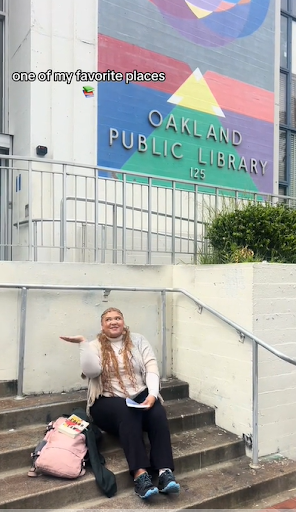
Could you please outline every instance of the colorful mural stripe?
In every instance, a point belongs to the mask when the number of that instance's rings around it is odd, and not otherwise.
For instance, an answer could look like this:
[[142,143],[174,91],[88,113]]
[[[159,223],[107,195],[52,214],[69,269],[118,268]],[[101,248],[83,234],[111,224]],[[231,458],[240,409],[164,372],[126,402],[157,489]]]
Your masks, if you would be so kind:
[[232,0],[225,1],[217,0],[150,0],[160,12],[167,24],[174,28],[182,37],[193,42],[198,45],[206,47],[217,47],[224,46],[237,39],[246,37],[254,33],[262,24],[266,16],[270,4],[270,0]]
[[[123,73],[135,69],[145,71],[166,73],[166,80],[162,82],[102,83],[98,84],[98,161],[99,165],[170,178],[190,180],[194,183],[217,185],[253,191],[271,192],[273,184],[272,170],[273,150],[273,94],[258,88],[209,71],[203,75],[199,68],[192,69],[185,63],[110,37],[99,35],[99,72],[114,69]],[[152,123],[148,116],[152,111],[155,117]],[[157,125],[160,114],[162,122]]]
[[207,71],[204,77],[209,87],[221,108],[230,112],[235,112],[242,115],[270,123],[274,123],[274,95],[273,93],[218,74],[211,71]]

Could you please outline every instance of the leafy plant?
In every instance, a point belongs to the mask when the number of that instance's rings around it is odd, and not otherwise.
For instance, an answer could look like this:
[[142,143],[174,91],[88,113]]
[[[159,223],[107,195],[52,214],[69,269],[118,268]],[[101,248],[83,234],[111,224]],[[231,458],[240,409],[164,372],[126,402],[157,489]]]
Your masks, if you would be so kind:
[[[234,209],[233,211],[223,212],[219,214],[210,222],[207,228],[207,237],[212,248],[212,257],[215,262],[224,263],[237,262],[260,261],[264,260],[269,261],[285,263],[296,263],[296,210],[287,207],[286,205],[280,204],[276,206],[266,205],[260,204],[249,204],[243,207]],[[203,262],[201,257],[200,261]]]

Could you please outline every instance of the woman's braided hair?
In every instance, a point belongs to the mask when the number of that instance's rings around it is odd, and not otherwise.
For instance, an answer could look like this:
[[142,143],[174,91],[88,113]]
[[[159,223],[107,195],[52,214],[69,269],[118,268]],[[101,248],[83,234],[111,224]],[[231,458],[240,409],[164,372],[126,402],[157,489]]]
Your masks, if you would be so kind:
[[[109,340],[103,332],[101,332],[96,336],[101,344],[102,366],[103,370],[101,375],[103,388],[111,394],[113,394],[111,384],[111,375],[116,377],[125,396],[129,396],[127,392],[120,375],[118,363],[115,353]],[[136,380],[133,366],[130,359],[132,346],[132,342],[129,328],[125,326],[123,332],[123,359],[125,371],[133,387],[136,389]],[[117,312],[124,319],[122,312],[118,309],[113,307],[110,307],[101,314],[101,322],[105,315],[111,312]]]

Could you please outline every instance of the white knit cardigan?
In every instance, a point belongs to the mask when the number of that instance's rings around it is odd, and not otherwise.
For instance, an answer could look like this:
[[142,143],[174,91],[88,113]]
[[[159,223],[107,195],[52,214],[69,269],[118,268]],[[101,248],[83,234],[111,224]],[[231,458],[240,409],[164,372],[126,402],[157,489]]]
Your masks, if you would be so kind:
[[[96,399],[102,396],[103,392],[101,375],[102,371],[101,360],[101,345],[100,340],[96,339],[88,343],[87,341],[80,343],[80,360],[82,372],[88,379],[87,405],[86,412],[90,417],[90,409]],[[131,351],[132,357],[137,365],[139,365],[142,377],[145,384],[146,384],[146,373],[153,373],[159,375],[159,371],[157,361],[151,346],[143,335],[136,333],[131,333],[130,335],[133,345]],[[163,399],[159,393],[158,397],[162,404],[163,403]]]

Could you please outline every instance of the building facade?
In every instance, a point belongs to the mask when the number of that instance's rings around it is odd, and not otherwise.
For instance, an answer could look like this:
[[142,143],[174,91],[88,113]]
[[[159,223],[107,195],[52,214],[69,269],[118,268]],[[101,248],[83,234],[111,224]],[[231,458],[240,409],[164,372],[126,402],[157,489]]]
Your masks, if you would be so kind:
[[[33,248],[32,237],[45,239],[45,220],[48,230],[46,247],[61,247],[61,237],[66,236],[62,233],[61,204],[75,196],[75,201],[96,201],[96,184],[87,185],[86,179],[94,179],[94,166],[100,166],[99,179],[121,182],[125,173],[125,182],[148,184],[148,176],[153,178],[152,184],[197,192],[214,193],[215,187],[250,193],[296,195],[295,128],[295,57],[292,52],[296,24],[294,0],[144,0],[119,2],[115,0],[90,0],[86,11],[77,0],[21,0],[0,0],[0,106],[1,128],[0,138],[1,164],[0,189],[1,259],[23,258],[22,252],[7,250],[22,245]],[[84,230],[87,219],[104,227],[108,219],[94,211],[83,214],[81,209],[79,230],[80,246],[89,236]],[[53,161],[87,165],[81,172],[86,181],[53,176],[58,168],[68,177],[72,171]],[[9,170],[9,154],[37,161],[32,163],[20,161]],[[161,209],[162,199],[151,197],[146,200],[156,212]],[[134,205],[134,198],[127,194],[121,205],[121,211]],[[121,219],[122,234],[126,227],[134,228],[134,220]],[[190,204],[195,198],[187,196],[188,222],[194,222],[194,214],[190,214]],[[98,244],[97,238],[106,234],[93,232],[91,244]],[[175,216],[166,209],[162,214],[171,218],[172,232]],[[112,227],[118,221],[113,208]],[[74,213],[69,222],[76,223]],[[159,231],[158,218],[154,231]],[[107,201],[106,193],[99,201]]]
[[103,166],[186,180],[199,183],[272,193],[274,189],[274,97],[275,45],[275,6],[273,0],[198,0],[192,1],[176,0],[168,2],[163,0],[129,1],[120,4],[115,0],[99,2],[99,70],[114,69],[122,73],[118,82],[100,82],[98,88],[98,163]]
[[279,145],[280,149],[279,168],[279,190],[281,194],[288,195],[295,197],[296,193],[296,3],[292,0],[281,0],[281,40],[280,63],[280,124]]

